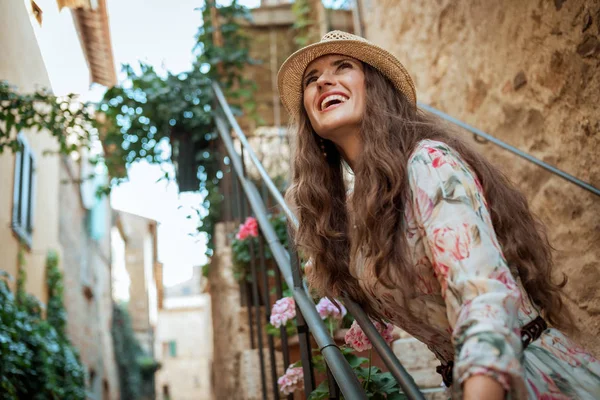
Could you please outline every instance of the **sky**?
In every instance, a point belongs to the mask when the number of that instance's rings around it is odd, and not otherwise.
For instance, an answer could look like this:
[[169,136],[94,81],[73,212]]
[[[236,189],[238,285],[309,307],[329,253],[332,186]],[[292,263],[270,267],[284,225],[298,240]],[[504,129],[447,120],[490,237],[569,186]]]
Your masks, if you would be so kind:
[[[200,0],[107,0],[107,4],[115,64],[119,73],[121,64],[142,61],[153,65],[158,68],[176,73],[190,69],[193,60],[191,51],[195,43],[195,36],[201,21],[200,11],[194,11],[204,3]],[[189,235],[194,232],[198,222],[193,209],[201,203],[202,199],[198,193],[185,193],[179,194],[175,182],[157,181],[164,173],[160,166],[138,163],[129,168],[130,181],[114,188],[111,195],[111,204],[115,209],[129,212],[159,221],[158,238],[158,258],[164,265],[164,285],[170,286],[188,279],[192,276],[192,266],[206,263],[205,248],[201,239]],[[258,6],[259,0],[243,0],[238,2],[252,8]],[[171,165],[161,167],[172,171]]]

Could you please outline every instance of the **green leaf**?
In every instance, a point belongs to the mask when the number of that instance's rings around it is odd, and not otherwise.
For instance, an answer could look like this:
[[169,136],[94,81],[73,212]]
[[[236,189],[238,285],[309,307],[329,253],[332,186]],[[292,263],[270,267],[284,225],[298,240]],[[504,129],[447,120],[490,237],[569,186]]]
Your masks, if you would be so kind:
[[308,400],[323,400],[328,399],[329,395],[329,389],[328,382],[329,381],[325,380],[315,388],[310,394],[308,398]]

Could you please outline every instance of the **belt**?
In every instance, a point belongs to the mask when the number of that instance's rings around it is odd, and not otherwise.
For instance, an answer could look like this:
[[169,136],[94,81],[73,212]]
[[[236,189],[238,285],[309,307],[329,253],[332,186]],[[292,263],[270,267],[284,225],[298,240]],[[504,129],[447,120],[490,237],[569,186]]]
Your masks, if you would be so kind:
[[[539,338],[548,327],[544,319],[540,315],[533,320],[521,328],[521,337],[523,348],[524,349],[532,342]],[[447,364],[436,367],[436,372],[440,374],[446,387],[450,387],[453,380],[453,361],[449,361]]]

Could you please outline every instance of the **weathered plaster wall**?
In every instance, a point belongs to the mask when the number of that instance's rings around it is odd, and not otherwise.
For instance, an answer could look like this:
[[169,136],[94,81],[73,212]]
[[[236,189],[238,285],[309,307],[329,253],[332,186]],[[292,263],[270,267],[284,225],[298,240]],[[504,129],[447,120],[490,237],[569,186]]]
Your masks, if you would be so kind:
[[[400,58],[415,80],[419,100],[487,132],[595,186],[600,188],[600,112],[598,106],[600,99],[600,3],[593,0],[518,1],[426,0],[416,2],[405,0],[364,0],[364,19],[367,38],[390,50]],[[547,224],[551,241],[555,248],[557,272],[564,272],[570,278],[565,293],[569,307],[575,315],[581,332],[575,337],[596,355],[600,357],[600,198],[557,177],[490,144],[476,144],[468,134],[464,136],[497,165],[524,191],[535,213]]]
[[[58,228],[59,158],[42,155],[46,151],[57,151],[57,143],[48,132],[23,131],[25,136],[35,155],[36,167],[33,231],[31,248],[24,252],[24,267],[27,274],[26,291],[46,303],[47,299],[47,288],[45,282],[45,267],[47,252],[51,250],[61,251],[58,239]],[[0,80],[6,80],[24,93],[29,93],[41,87],[50,88],[50,83],[41,53],[33,31],[28,10],[22,2],[10,2],[2,1],[0,5],[0,51]],[[0,269],[5,270],[16,278],[18,270],[18,253],[20,241],[11,228],[12,221],[15,155],[9,150],[0,155],[0,243]],[[14,281],[9,284],[14,290]]]

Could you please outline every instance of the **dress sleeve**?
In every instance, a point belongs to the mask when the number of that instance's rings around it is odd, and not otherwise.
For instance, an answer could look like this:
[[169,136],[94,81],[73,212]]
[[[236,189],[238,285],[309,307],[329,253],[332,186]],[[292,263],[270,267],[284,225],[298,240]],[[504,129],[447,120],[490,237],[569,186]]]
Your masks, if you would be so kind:
[[510,399],[526,399],[527,395],[522,364],[523,355],[517,311],[521,300],[521,294],[510,272],[493,228],[481,185],[476,177],[458,153],[444,143],[428,141],[421,143],[409,160],[409,175],[412,203],[416,221],[422,235],[426,251],[440,284],[447,308],[447,316],[453,332],[453,343],[455,351],[452,392],[454,398],[462,398],[462,383],[472,375],[489,375],[503,385]]

